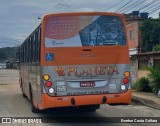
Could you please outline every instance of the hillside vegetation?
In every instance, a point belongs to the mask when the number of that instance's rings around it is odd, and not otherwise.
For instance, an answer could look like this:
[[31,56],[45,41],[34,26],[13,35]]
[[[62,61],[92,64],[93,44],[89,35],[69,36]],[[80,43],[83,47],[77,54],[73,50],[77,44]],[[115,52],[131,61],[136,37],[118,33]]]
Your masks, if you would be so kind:
[[15,59],[16,57],[16,55],[17,47],[7,47],[3,48],[0,48],[0,62],[2,63],[6,61],[6,60]]

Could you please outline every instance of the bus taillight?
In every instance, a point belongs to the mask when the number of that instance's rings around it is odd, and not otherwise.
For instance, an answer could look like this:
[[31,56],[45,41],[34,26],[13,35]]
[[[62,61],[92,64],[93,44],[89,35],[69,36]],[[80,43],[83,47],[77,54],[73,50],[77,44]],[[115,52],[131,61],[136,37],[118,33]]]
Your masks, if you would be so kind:
[[127,70],[124,74],[125,77],[130,77],[130,72],[128,71]]
[[128,84],[129,81],[128,78],[123,78],[123,84]]
[[45,83],[46,87],[51,87],[52,86],[52,82],[48,81]]
[[126,86],[125,85],[121,85],[121,90],[124,90],[122,91],[126,90]]
[[54,93],[54,89],[53,88],[49,88],[49,93]]
[[48,74],[45,74],[43,77],[44,80],[47,81],[51,78],[50,77]]

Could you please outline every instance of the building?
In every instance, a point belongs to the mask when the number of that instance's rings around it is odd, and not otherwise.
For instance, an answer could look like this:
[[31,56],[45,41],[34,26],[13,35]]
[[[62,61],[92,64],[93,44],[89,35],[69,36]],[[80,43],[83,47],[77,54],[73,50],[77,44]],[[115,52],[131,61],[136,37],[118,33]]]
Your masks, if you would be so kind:
[[[142,71],[140,70],[142,63],[143,65],[143,60],[140,59],[143,58],[141,55],[144,51],[142,47],[142,34],[141,30],[142,22],[146,19],[148,19],[148,13],[139,13],[139,11],[134,11],[130,14],[125,14],[126,21],[127,35],[128,40],[129,44],[129,48],[131,63],[131,75],[132,83],[133,85],[135,81],[143,76],[146,76],[148,73],[148,71]],[[148,58],[144,60],[144,65],[148,65]]]
[[141,52],[145,52],[144,51],[142,47],[142,35],[141,30],[142,22],[146,19],[148,19],[148,13],[142,12],[144,13],[139,13],[139,11],[134,11],[130,14],[125,14],[126,22],[127,33],[129,45],[130,56],[141,53]]
[[157,66],[159,65],[160,67],[160,52],[149,52],[147,53],[140,53],[132,56],[131,59],[131,69],[132,75],[131,73],[132,78],[131,76],[132,80],[132,83],[136,82],[136,80],[142,77],[147,76],[149,72],[143,69],[140,69],[144,67],[142,66]]

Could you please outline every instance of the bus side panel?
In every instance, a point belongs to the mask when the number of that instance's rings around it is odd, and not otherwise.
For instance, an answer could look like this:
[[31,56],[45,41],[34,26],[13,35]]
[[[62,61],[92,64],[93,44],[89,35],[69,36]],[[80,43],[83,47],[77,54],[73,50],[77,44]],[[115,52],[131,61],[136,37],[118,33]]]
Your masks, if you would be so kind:
[[41,66],[37,65],[36,68],[37,73],[36,71],[37,75],[36,73],[36,79],[37,93],[36,91],[37,95],[37,101],[40,106],[42,103],[42,86],[43,88],[42,84],[42,80],[41,77],[42,79],[41,70]]
[[36,91],[37,93],[36,85],[37,81],[36,83],[36,66],[35,65],[30,63],[29,68],[29,83],[31,87],[32,94],[35,99],[37,99],[37,94]]
[[35,64],[30,65],[29,70],[29,82],[31,85],[32,92],[33,98],[32,96],[33,101],[32,102],[34,103],[35,107],[37,107],[38,109],[38,107],[41,103],[41,94],[42,96],[41,89],[41,84],[40,73],[40,69],[41,67],[35,63]]
[[23,76],[22,74],[23,77],[22,78],[23,90],[25,94],[28,98],[30,98],[29,89],[29,66],[27,64],[23,64],[22,68],[23,66],[22,70],[23,68]]

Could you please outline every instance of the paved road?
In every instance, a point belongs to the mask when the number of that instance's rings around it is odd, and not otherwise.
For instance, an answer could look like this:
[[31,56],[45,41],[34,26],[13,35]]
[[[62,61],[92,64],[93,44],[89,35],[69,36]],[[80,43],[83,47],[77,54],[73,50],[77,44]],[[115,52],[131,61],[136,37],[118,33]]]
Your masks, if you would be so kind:
[[[49,117],[80,117],[78,118],[87,117],[137,117],[160,117],[160,111],[158,110],[147,107],[140,105],[133,104],[128,106],[117,106],[101,105],[101,108],[94,113],[81,112],[74,109],[52,109],[44,111],[41,113],[36,114],[31,112],[31,105],[27,98],[23,98],[22,95],[18,82],[18,71],[14,70],[0,70],[0,117],[45,117],[49,119]],[[136,125],[143,126],[150,125],[152,124],[141,123],[139,124],[135,123],[131,123],[127,124],[123,123],[118,124],[116,123],[111,125],[124,126],[138,126]],[[37,124],[37,126],[41,126],[46,125],[51,126],[55,125],[57,126],[66,125],[70,126],[71,125],[76,125],[72,123],[48,123],[46,124]],[[99,123],[90,124],[86,123],[82,124],[87,126],[89,125],[93,126],[94,124],[95,126],[100,125],[105,125],[107,124]],[[154,126],[158,126],[160,125],[155,123],[151,125]],[[83,125],[80,123],[75,124],[79,126]],[[26,124],[22,124],[26,126],[28,125]],[[19,124],[14,124],[17,125],[21,125]],[[116,118],[112,118],[113,120]],[[55,122],[57,121],[56,119]],[[6,125],[8,124],[3,124]]]

